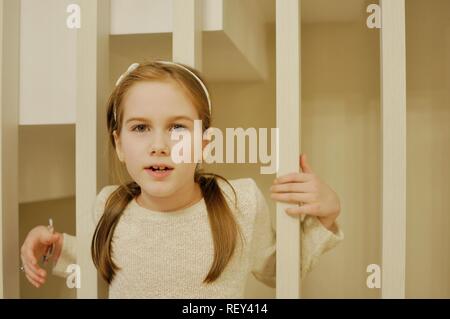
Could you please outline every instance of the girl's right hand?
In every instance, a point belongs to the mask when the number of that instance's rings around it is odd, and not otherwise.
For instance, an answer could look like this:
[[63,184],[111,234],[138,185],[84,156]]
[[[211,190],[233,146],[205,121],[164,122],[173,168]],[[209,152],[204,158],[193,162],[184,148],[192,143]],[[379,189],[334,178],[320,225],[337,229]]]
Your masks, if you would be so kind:
[[40,267],[38,261],[42,259],[48,248],[51,244],[55,244],[53,254],[49,260],[55,262],[59,256],[61,250],[63,238],[62,234],[56,232],[52,234],[46,226],[37,226],[29,232],[21,248],[21,258],[24,269],[25,275],[29,282],[38,288],[45,283],[47,274],[45,270]]

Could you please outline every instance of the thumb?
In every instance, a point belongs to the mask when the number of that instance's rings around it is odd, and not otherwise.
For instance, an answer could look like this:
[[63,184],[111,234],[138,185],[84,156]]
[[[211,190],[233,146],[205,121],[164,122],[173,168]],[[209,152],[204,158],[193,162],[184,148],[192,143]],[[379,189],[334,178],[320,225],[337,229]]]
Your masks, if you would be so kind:
[[47,230],[43,232],[40,238],[40,242],[43,244],[48,245],[52,244],[58,241],[60,235],[55,233],[56,234],[53,234],[49,231]]
[[301,154],[300,157],[300,166],[301,170],[305,173],[313,173],[313,171],[307,160],[306,154]]

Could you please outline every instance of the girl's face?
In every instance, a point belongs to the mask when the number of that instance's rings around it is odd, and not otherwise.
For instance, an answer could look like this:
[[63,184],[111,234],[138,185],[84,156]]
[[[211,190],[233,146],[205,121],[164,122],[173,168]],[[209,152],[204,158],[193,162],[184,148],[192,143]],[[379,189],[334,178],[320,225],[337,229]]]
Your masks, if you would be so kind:
[[[119,136],[114,132],[117,154],[120,160],[124,162],[130,175],[147,195],[157,197],[166,197],[175,196],[193,186],[196,163],[181,163],[177,164],[172,161],[171,154],[172,147],[179,141],[171,139],[171,133],[175,130],[188,130],[191,135],[191,145],[193,145],[194,129],[194,120],[199,118],[197,110],[179,86],[173,82],[165,82],[149,81],[134,84],[124,97],[122,104],[123,112],[122,128]],[[151,165],[164,164],[173,168],[166,177],[156,177],[152,171],[147,169]]]

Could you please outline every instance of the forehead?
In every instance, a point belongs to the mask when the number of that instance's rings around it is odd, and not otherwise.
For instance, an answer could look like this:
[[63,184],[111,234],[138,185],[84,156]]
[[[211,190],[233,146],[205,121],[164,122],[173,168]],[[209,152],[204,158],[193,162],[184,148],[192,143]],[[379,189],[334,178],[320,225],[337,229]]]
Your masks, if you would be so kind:
[[124,97],[123,104],[124,119],[131,117],[138,116],[156,119],[162,119],[168,117],[183,115],[193,118],[198,118],[198,113],[195,107],[182,88],[176,83],[172,81],[163,82],[159,81],[148,81],[137,83],[133,85]]

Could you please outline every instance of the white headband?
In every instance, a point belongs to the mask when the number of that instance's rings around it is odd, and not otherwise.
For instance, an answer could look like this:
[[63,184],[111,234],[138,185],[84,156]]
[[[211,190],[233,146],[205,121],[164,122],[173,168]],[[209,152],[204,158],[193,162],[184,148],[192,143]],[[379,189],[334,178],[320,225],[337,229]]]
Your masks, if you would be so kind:
[[[202,87],[204,91],[208,101],[209,112],[211,115],[211,102],[209,94],[207,88],[198,76],[190,70],[182,65],[175,62],[158,60],[156,62],[164,64],[173,65],[180,67],[185,70],[189,72],[198,82]],[[123,80],[126,77],[140,65],[139,63],[133,63],[128,67],[127,71],[120,76],[117,81],[115,85],[118,86]],[[116,116],[116,111],[115,104],[113,109],[114,117],[115,122],[117,121]]]

